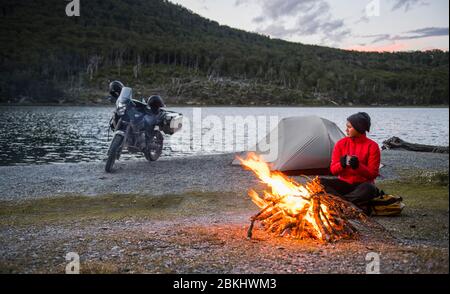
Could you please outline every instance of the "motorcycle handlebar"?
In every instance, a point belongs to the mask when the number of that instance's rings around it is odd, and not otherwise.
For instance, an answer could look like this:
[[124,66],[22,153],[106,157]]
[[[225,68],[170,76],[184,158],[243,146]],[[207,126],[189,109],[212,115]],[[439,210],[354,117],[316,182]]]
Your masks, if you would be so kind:
[[111,96],[108,96],[103,99],[107,100],[112,103],[115,103],[117,99],[115,99],[115,98]]

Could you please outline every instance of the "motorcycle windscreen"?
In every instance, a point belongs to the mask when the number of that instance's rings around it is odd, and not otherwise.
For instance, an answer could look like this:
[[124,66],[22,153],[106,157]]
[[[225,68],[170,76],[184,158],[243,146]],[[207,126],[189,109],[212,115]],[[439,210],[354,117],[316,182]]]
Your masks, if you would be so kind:
[[126,105],[127,104],[131,101],[132,97],[132,89],[128,87],[124,87],[121,91],[121,93],[119,97],[116,102],[116,106],[122,105]]

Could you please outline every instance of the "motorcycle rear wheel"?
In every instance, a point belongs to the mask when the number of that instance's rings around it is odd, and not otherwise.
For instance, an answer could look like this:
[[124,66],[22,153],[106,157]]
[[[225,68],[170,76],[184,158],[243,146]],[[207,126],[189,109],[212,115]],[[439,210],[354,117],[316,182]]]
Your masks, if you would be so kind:
[[110,146],[108,153],[108,157],[106,162],[105,171],[110,174],[113,170],[113,168],[115,161],[119,156],[120,149],[123,139],[123,137],[119,135],[115,135],[113,139]]
[[162,132],[156,131],[152,139],[151,138],[151,143],[153,147],[147,148],[146,152],[144,152],[144,154],[145,158],[149,161],[157,161],[162,153],[163,145],[163,141],[164,139],[161,133]]

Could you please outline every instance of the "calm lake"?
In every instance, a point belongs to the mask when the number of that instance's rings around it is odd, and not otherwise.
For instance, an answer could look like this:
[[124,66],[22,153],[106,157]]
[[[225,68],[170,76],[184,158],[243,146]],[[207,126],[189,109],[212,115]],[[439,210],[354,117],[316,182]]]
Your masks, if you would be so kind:
[[[409,142],[436,145],[449,145],[449,108],[306,108],[288,107],[284,108],[270,107],[211,107],[201,108],[175,107],[169,109],[182,113],[186,119],[184,130],[171,137],[166,136],[164,151],[162,156],[169,157],[187,156],[227,152],[223,147],[224,142],[232,140],[246,142],[248,135],[247,128],[232,139],[227,131],[226,117],[238,117],[254,119],[255,121],[267,119],[267,126],[262,131],[258,128],[258,136],[264,136],[273,126],[269,124],[269,116],[274,117],[278,120],[286,117],[295,116],[316,115],[334,122],[345,132],[346,117],[359,111],[366,111],[372,118],[372,130],[369,136],[380,144],[385,140],[393,136],[397,136]],[[2,128],[0,139],[0,165],[22,165],[55,163],[100,161],[104,159],[109,146],[107,126],[114,107],[83,107],[1,106],[0,124]],[[223,142],[204,143],[193,134],[198,126],[202,135],[219,135]],[[123,159],[135,159],[143,156],[125,154]],[[243,151],[239,148],[230,151]],[[202,119],[197,118],[200,113]],[[217,121],[215,125],[210,124]]]

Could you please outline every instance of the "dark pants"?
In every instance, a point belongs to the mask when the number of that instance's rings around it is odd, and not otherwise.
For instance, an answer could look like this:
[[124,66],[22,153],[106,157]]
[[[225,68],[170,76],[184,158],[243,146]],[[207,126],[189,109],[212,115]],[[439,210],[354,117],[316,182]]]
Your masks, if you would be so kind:
[[369,210],[369,201],[375,198],[379,195],[379,190],[374,184],[370,183],[360,183],[350,184],[346,182],[336,178],[325,178],[321,177],[320,180],[326,191],[326,192],[340,197],[354,204],[365,211]]

